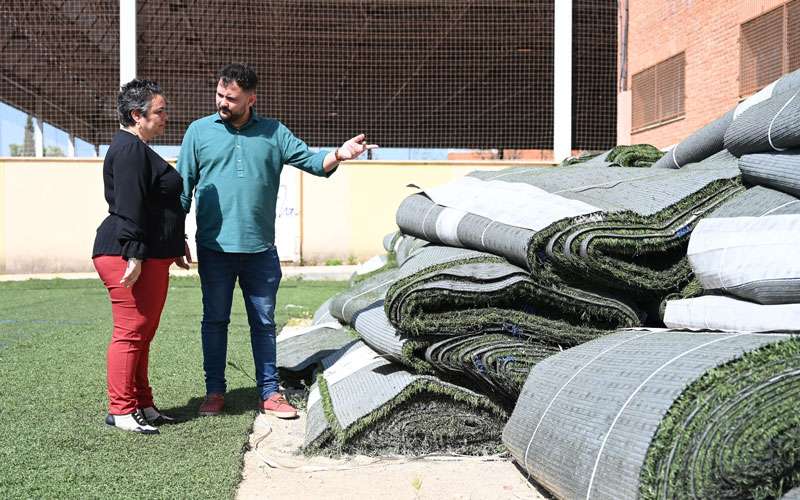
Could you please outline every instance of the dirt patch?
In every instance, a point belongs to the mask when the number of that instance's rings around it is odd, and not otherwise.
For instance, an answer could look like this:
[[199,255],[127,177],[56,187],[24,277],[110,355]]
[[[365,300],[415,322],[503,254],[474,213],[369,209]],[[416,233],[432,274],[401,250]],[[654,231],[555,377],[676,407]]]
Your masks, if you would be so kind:
[[334,499],[357,498],[406,499],[548,499],[544,492],[528,481],[509,459],[498,457],[428,457],[417,459],[405,457],[389,457],[379,458],[356,456],[334,459],[322,457],[305,457],[297,453],[303,441],[306,416],[302,411],[298,419],[287,421],[264,415],[257,416],[250,439],[250,450],[245,454],[243,478],[237,493],[237,499],[265,498]]

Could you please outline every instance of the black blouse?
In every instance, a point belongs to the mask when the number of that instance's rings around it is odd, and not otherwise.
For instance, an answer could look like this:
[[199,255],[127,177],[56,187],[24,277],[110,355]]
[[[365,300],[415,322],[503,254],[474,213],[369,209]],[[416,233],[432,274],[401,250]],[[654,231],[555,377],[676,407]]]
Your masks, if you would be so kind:
[[116,133],[106,154],[103,167],[104,191],[110,214],[98,227],[92,255],[120,255],[126,258],[171,258],[184,255],[184,227],[186,215],[181,206],[179,197],[182,190],[182,179],[179,173],[134,134],[121,130]]

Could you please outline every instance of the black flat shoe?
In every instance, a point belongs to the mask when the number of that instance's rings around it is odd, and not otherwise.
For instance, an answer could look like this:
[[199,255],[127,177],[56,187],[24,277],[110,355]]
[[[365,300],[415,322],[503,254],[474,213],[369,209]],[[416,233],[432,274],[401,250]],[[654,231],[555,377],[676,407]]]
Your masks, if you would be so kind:
[[166,415],[160,412],[156,406],[150,406],[152,407],[147,407],[141,410],[147,422],[152,425],[158,425],[173,424],[178,423],[178,420],[172,417]]

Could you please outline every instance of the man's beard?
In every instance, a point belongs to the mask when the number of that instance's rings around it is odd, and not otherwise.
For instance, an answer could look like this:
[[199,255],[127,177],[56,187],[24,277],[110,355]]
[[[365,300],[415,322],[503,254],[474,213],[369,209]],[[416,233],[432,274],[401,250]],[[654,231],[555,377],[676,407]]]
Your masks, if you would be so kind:
[[[236,121],[243,117],[245,113],[236,114],[232,112],[229,108],[218,108],[218,113],[220,117],[223,121],[228,122]],[[226,118],[222,113],[224,109],[228,115]]]

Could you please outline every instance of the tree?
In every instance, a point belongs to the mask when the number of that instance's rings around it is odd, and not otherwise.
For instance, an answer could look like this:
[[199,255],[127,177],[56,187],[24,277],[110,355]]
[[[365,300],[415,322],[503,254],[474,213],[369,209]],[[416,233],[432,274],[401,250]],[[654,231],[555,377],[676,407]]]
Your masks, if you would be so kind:
[[44,157],[63,157],[66,155],[61,148],[57,146],[46,146],[44,149]]

